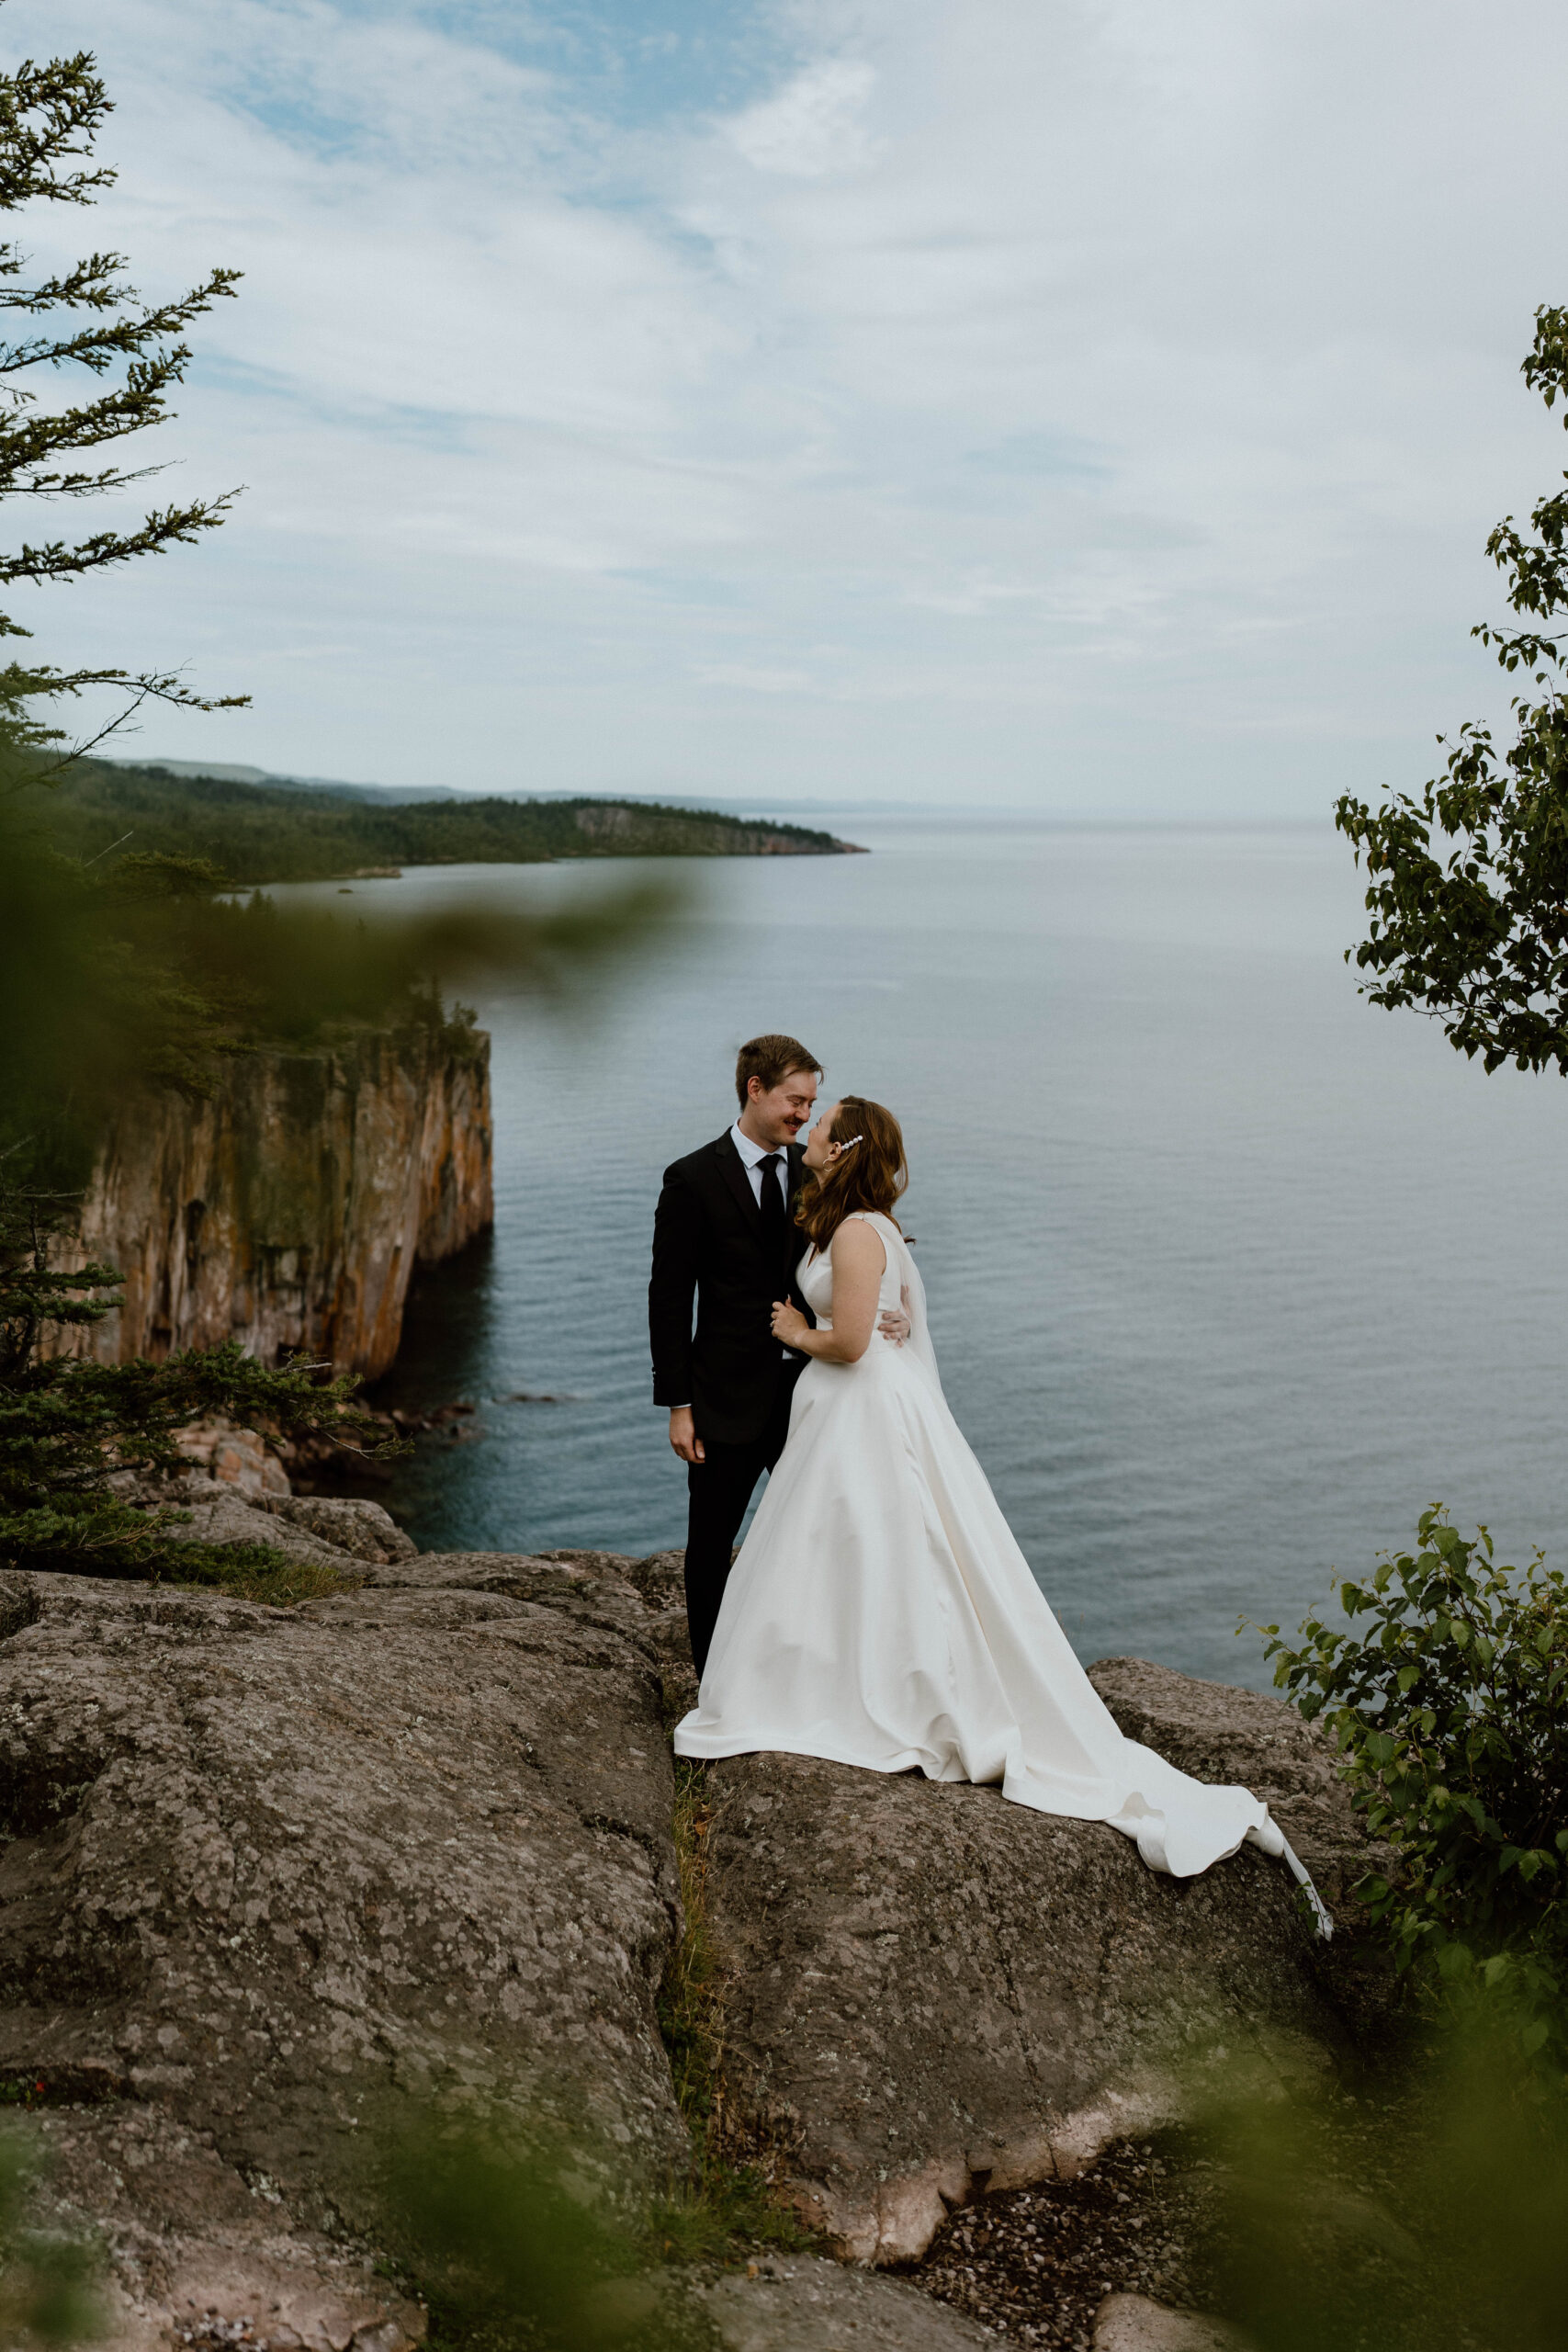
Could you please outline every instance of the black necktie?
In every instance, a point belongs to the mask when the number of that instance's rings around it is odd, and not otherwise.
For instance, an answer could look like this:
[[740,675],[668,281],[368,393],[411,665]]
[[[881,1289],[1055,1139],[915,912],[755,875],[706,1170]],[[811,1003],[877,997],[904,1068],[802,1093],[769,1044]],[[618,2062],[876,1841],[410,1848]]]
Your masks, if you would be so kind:
[[782,1263],[786,1252],[788,1227],[786,1209],[778,1175],[781,1155],[773,1154],[765,1157],[758,1163],[761,1177],[760,1200],[763,1245],[771,1260]]

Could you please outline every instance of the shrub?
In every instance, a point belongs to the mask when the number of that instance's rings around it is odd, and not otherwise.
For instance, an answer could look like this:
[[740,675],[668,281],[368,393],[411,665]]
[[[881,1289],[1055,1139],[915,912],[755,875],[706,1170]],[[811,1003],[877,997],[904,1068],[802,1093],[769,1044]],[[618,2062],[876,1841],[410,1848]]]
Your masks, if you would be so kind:
[[1358,1892],[1392,1935],[1402,1965],[1424,1959],[1454,1981],[1478,1973],[1483,1985],[1523,1998],[1527,2048],[1540,2048],[1560,2015],[1568,1945],[1563,1860],[1568,1851],[1568,1581],[1538,1555],[1525,1571],[1496,1565],[1487,1530],[1465,1539],[1437,1507],[1420,1518],[1416,1551],[1384,1557],[1369,1580],[1337,1585],[1348,1629],[1308,1619],[1293,1645],[1267,1626],[1276,1680],[1307,1718],[1325,1717],[1336,1734],[1355,1804],[1371,1833],[1393,1850],[1393,1867],[1368,1874]]

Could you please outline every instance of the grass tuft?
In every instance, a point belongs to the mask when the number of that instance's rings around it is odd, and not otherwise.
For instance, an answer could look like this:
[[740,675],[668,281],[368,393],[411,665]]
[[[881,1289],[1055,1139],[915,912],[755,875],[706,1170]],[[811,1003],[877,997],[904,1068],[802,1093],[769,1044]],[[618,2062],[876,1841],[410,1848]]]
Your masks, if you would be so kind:
[[816,2248],[819,2242],[789,2209],[779,2204],[761,2166],[736,2162],[727,2144],[723,2074],[725,1973],[712,1935],[707,1905],[708,1841],[712,1820],[704,1764],[676,1758],[673,1825],[682,1911],[682,1930],[658,1996],[658,2020],[670,2062],[676,2098],[692,2137],[693,2160],[689,2177],[650,2210],[648,2225],[652,2250],[664,2262],[735,2261],[760,2246],[795,2251]]
[[682,1929],[658,1996],[659,2026],[670,2059],[677,2102],[690,2128],[705,2136],[722,2110],[723,1984],[708,1925],[706,1890],[711,1809],[706,1797],[705,1767],[690,1759],[676,1758],[673,1826],[682,1913]]
[[168,1570],[157,1579],[175,1587],[220,1591],[226,1596],[279,1607],[292,1607],[305,1601],[358,1589],[365,1577],[344,1573],[331,1562],[298,1559],[269,1544],[192,1544],[169,1547]]

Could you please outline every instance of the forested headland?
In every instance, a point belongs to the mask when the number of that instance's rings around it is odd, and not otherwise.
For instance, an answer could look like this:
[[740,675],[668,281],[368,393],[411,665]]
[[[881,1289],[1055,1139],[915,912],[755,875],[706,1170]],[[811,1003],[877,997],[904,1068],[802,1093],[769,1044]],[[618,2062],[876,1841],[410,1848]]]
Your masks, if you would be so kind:
[[399,866],[462,863],[525,863],[629,855],[740,856],[834,854],[850,847],[824,831],[659,805],[590,797],[540,800],[485,797],[375,804],[318,788],[252,784],[82,760],[33,804],[39,820],[56,850],[86,862],[123,847],[125,853],[205,860],[233,883],[249,885],[338,878]]

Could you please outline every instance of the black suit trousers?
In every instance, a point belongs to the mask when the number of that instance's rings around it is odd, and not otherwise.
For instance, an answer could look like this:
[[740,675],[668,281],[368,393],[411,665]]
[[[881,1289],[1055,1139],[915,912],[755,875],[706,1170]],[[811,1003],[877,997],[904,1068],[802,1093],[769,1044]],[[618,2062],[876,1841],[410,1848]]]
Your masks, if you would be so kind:
[[761,1476],[775,1465],[787,1438],[794,1380],[783,1379],[769,1419],[757,1437],[743,1443],[726,1443],[705,1438],[705,1461],[688,1466],[689,1514],[684,1568],[685,1598],[694,1663],[701,1678],[729,1574],[733,1544]]

